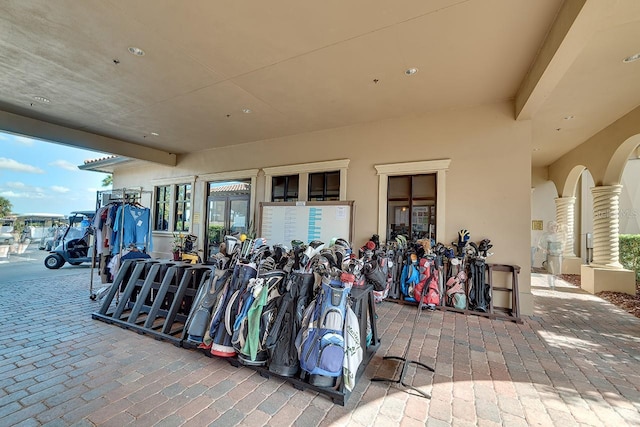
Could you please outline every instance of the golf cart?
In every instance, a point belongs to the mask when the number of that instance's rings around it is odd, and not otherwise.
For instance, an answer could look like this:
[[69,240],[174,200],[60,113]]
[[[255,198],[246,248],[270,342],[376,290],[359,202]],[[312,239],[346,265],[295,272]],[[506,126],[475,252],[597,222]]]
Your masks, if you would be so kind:
[[73,211],[69,217],[69,224],[56,247],[50,251],[50,255],[45,258],[44,265],[50,269],[59,269],[67,262],[72,265],[79,265],[83,263],[92,261],[90,242],[90,224],[96,212],[91,211]]

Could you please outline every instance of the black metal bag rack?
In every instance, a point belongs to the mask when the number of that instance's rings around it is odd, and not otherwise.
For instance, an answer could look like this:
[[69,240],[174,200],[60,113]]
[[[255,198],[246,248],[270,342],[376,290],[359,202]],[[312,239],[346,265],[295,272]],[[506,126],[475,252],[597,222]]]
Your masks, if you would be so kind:
[[162,262],[146,259],[124,260],[98,312],[92,314],[92,318],[145,334],[151,335],[158,339],[170,341],[175,345],[180,346],[186,334],[185,325],[195,295],[199,287],[213,276],[213,272],[210,267],[202,265],[193,265],[181,262]]
[[[214,267],[200,264],[194,265],[179,261],[162,261],[147,259],[130,259],[124,260],[99,310],[91,314],[92,318],[162,340],[187,349],[195,349],[210,357],[214,357],[207,351],[199,349],[187,340],[187,332],[185,325],[195,297],[200,286],[206,285],[208,280],[215,280]],[[374,299],[371,286],[361,288],[353,287],[351,293],[352,308],[359,321],[361,344],[363,351],[363,359],[356,374],[356,384],[379,347],[380,341],[378,335]],[[291,383],[295,389],[303,390],[310,389],[325,395],[335,403],[344,406],[351,393],[345,389],[341,377],[337,387],[322,387],[311,384],[306,378],[281,376],[270,371],[265,367],[243,365],[234,357],[227,359],[232,365],[238,367],[242,366],[256,371],[265,378],[275,377]],[[371,340],[367,346],[367,324],[371,325]]]
[[[489,287],[491,297],[489,305],[489,309],[485,312],[476,310],[469,308],[469,284],[465,283],[465,289],[467,305],[464,309],[460,309],[442,304],[435,307],[439,310],[451,311],[469,315],[475,315],[485,317],[492,319],[499,319],[522,323],[520,315],[519,300],[518,275],[520,271],[520,267],[516,265],[485,263],[485,280]],[[510,293],[509,305],[505,307],[495,305],[494,292],[503,292]],[[501,273],[507,273],[510,277],[510,282],[502,286],[495,284],[495,276]],[[419,305],[416,301],[405,300],[402,294],[398,299],[386,298],[387,301],[403,304],[414,305]],[[444,290],[446,293],[446,286]]]

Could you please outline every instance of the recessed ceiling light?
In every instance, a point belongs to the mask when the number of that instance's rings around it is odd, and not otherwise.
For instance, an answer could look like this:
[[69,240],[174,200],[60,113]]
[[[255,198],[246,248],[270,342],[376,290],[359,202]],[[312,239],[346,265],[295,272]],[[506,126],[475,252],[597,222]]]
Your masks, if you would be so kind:
[[252,113],[252,110],[248,108],[242,108],[242,112],[246,114]]
[[534,147],[532,151],[534,152],[538,152],[542,150],[538,147]]
[[50,103],[51,101],[47,98],[40,96],[35,96],[33,97],[36,101],[40,102],[45,103]]
[[410,68],[406,70],[405,69],[405,74],[409,76],[412,75],[416,74],[418,71],[418,69],[416,68]]
[[154,136],[159,136],[159,134],[155,132],[151,132],[151,135]]
[[144,56],[145,54],[145,53],[142,49],[135,47],[129,47],[128,50],[131,54],[138,56]]
[[571,120],[575,118],[573,115],[568,115],[570,116],[566,116],[562,119],[567,120]]
[[625,63],[628,63],[633,62],[639,59],[640,59],[640,53],[639,53],[632,55],[623,59],[624,64]]

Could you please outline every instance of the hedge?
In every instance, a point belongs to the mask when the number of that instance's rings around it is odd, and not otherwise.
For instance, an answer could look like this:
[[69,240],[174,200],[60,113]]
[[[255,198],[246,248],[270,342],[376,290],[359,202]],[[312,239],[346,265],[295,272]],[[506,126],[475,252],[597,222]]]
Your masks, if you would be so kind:
[[634,270],[636,273],[636,280],[640,280],[640,235],[629,235],[621,234],[619,237],[619,241],[620,261],[625,269]]

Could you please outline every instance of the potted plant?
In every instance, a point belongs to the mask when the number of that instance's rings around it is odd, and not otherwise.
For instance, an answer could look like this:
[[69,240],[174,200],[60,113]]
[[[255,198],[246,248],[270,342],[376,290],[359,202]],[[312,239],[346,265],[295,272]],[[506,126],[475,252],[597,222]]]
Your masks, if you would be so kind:
[[183,246],[183,238],[182,233],[176,234],[178,233],[173,233],[172,251],[173,259],[177,261],[181,259],[181,254]]

